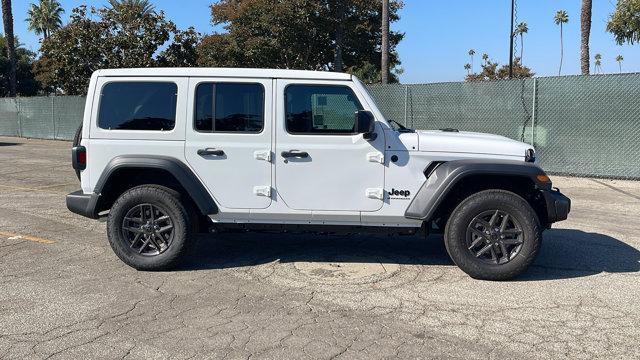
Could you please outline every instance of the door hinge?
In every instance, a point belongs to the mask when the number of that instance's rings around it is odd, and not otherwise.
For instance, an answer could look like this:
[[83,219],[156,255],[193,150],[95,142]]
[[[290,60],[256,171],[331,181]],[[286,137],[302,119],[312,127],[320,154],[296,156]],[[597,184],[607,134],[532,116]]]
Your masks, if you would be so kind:
[[269,186],[255,186],[253,189],[254,194],[258,196],[269,197],[271,197],[271,187]]
[[370,162],[375,162],[379,163],[384,164],[384,154],[380,152],[371,152],[367,154],[367,160]]
[[269,162],[271,162],[271,151],[269,150],[258,150],[254,152],[254,158],[258,160],[263,160]]
[[367,198],[375,199],[384,200],[384,190],[380,188],[367,188],[365,192]]

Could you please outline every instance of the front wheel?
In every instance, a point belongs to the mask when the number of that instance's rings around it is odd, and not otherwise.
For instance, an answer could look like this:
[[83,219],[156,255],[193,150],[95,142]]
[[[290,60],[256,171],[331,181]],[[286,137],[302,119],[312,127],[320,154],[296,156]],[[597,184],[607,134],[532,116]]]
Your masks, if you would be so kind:
[[514,193],[502,190],[486,190],[470,196],[459,204],[452,213],[445,228],[445,243],[447,251],[455,264],[471,277],[484,280],[509,280],[523,273],[533,261],[538,253],[541,242],[541,228],[537,215],[530,205],[522,198]]
[[190,218],[189,213],[176,192],[165,187],[154,185],[143,185],[129,190],[122,194],[113,205],[109,214],[107,226],[107,231],[110,244],[113,250],[120,259],[128,265],[139,270],[167,270],[176,266],[184,257],[189,244],[191,233]]

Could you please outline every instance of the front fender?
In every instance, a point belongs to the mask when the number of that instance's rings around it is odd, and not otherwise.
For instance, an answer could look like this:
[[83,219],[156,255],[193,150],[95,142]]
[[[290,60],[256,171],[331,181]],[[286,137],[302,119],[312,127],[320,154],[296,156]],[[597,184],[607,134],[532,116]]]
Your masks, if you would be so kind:
[[441,164],[430,174],[409,205],[405,213],[405,218],[420,220],[430,220],[436,210],[446,196],[456,184],[467,176],[476,175],[500,175],[526,177],[532,180],[539,189],[546,190],[551,190],[551,183],[538,180],[537,175],[546,175],[542,169],[534,164],[520,161],[481,159],[466,159],[452,161]]

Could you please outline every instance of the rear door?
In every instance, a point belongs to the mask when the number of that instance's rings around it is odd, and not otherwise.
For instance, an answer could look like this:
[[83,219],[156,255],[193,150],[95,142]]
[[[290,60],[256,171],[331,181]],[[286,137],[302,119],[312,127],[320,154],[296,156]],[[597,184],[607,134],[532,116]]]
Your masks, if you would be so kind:
[[272,79],[190,78],[189,83],[190,105],[187,117],[185,156],[188,162],[221,206],[234,209],[260,209],[269,207],[271,203],[271,181],[272,89]]

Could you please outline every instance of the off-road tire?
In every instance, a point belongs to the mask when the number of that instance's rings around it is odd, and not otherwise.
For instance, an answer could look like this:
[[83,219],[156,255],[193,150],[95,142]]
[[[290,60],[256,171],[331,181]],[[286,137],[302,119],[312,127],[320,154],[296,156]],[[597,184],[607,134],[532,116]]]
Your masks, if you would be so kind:
[[[542,231],[538,216],[526,200],[514,193],[503,190],[485,190],[472,195],[461,202],[454,210],[449,218],[445,228],[444,236],[446,249],[454,263],[472,278],[484,280],[510,280],[523,273],[535,259],[541,245]],[[518,253],[509,262],[502,264],[489,264],[480,260],[469,251],[467,240],[467,230],[469,225],[475,217],[484,212],[496,209],[506,212],[519,223],[522,229],[523,243]]]
[[[73,139],[72,146],[75,147],[80,145],[82,138],[82,125],[80,125],[76,131],[76,132]],[[81,179],[80,170],[75,170],[76,175],[79,181]]]
[[[110,244],[116,255],[126,264],[138,270],[157,271],[173,269],[183,261],[190,247],[192,240],[191,212],[181,199],[179,194],[174,190],[158,185],[142,185],[126,191],[117,199],[111,208],[107,222],[107,233]],[[171,219],[174,228],[173,238],[168,248],[159,254],[151,256],[140,255],[130,247],[129,243],[123,234],[123,219],[129,210],[140,204],[149,204],[161,207]]]

